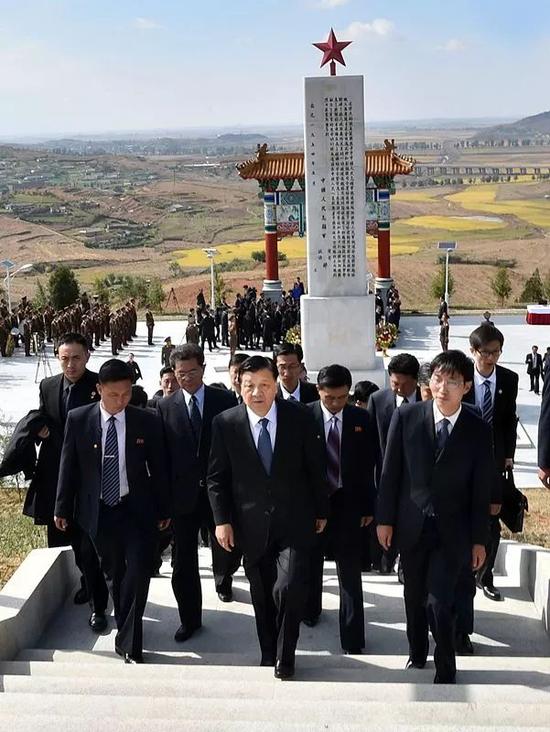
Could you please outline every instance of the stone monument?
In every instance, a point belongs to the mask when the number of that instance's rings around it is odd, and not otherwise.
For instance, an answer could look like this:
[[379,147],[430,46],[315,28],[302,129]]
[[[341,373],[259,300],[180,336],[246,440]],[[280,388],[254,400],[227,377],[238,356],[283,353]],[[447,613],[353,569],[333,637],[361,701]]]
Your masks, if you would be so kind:
[[344,63],[340,52],[349,42],[337,42],[332,29],[328,43],[315,45],[325,52],[321,66],[331,60],[331,76],[305,78],[305,155],[308,294],[301,298],[301,330],[305,361],[309,374],[314,375],[324,366],[334,363],[345,364],[352,372],[354,381],[368,379],[382,386],[385,382],[383,359],[376,355],[375,309],[374,296],[369,290],[369,281],[374,278],[367,272],[366,241],[365,139],[363,84],[363,76],[336,76],[336,61]]

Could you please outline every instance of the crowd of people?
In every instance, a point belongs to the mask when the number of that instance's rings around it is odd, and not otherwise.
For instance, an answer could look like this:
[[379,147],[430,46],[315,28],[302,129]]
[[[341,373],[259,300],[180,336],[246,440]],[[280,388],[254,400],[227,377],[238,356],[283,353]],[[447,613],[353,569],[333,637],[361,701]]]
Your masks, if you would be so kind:
[[[160,566],[163,551],[171,546],[172,586],[177,606],[174,640],[186,644],[204,624],[198,555],[199,537],[211,548],[213,581],[221,603],[233,601],[233,575],[243,562],[255,615],[261,666],[272,666],[277,679],[293,678],[300,625],[316,626],[322,614],[323,561],[328,557],[336,562],[340,597],[339,630],[343,654],[361,654],[366,646],[362,571],[397,572],[404,585],[409,669],[425,667],[431,630],[435,643],[435,683],[456,683],[456,654],[473,654],[474,602],[477,587],[493,602],[503,597],[494,582],[493,570],[500,538],[500,515],[510,498],[516,443],[518,374],[497,364],[504,348],[504,335],[490,322],[484,322],[469,334],[470,353],[445,349],[430,362],[422,364],[410,353],[395,355],[388,364],[388,389],[369,382],[354,384],[345,364],[331,364],[320,370],[314,384],[308,381],[300,345],[282,340],[298,307],[292,295],[276,306],[246,287],[232,308],[223,303],[218,324],[221,341],[230,345],[230,318],[239,323],[228,365],[230,384],[204,384],[206,342],[217,339],[216,318],[200,296],[186,328],[197,326],[202,346],[193,339],[178,347],[167,338],[161,350],[160,390],[150,399],[135,386],[142,373],[133,358],[106,360],[96,374],[86,367],[95,340],[81,331],[86,312],[81,303],[55,317],[72,318],[64,335],[52,331],[61,372],[40,382],[40,406],[19,422],[0,466],[0,475],[23,471],[30,482],[23,512],[47,528],[48,546],[72,545],[82,578],[74,603],[90,603],[90,631],[99,633],[107,629],[107,599],[112,596],[116,626],[115,651],[128,663],[143,663],[143,619],[150,580]],[[545,382],[539,430],[539,478],[550,489],[550,386]],[[122,309],[127,343],[136,333],[132,302]],[[276,316],[282,325],[265,338],[265,323]],[[259,347],[273,347],[273,357],[246,352]],[[146,319],[151,344],[155,325]]]

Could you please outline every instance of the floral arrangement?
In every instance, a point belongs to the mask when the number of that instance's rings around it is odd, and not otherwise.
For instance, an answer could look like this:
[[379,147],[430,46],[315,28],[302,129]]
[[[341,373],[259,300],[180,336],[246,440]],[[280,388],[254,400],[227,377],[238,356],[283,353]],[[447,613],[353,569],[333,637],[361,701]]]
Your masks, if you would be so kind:
[[299,325],[295,325],[287,330],[284,336],[284,341],[288,343],[294,344],[301,345],[301,329]]
[[376,336],[376,347],[377,351],[385,351],[396,343],[398,335],[397,327],[393,324],[382,321],[377,325]]

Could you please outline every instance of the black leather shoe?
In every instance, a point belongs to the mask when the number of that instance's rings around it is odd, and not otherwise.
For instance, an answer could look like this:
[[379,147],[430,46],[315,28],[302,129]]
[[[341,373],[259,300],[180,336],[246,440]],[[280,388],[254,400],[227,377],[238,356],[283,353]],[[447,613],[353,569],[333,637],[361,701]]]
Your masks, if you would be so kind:
[[418,669],[422,669],[425,667],[426,661],[416,661],[410,658],[409,658],[407,662],[405,667],[407,670],[413,668]]
[[464,633],[457,633],[455,637],[455,650],[458,655],[474,655],[474,650],[473,645],[470,638],[468,634]]
[[73,600],[74,604],[79,605],[86,604],[89,600],[88,591],[82,586],[75,594]]
[[502,594],[498,589],[493,586],[488,585],[484,585],[482,589],[483,589],[483,594],[489,599],[495,601],[502,601]]
[[175,632],[174,638],[176,642],[184,642],[190,638],[201,626],[198,626],[186,629],[182,624],[179,629]]
[[122,650],[122,649],[115,645],[115,651],[117,655],[121,656],[126,664],[134,664],[132,665],[140,664],[144,664],[144,659],[142,654],[130,654]]
[[346,655],[362,655],[363,651],[362,648],[357,647],[359,648],[355,648],[343,649],[343,654]]
[[227,603],[232,602],[233,600],[233,596],[232,591],[228,591],[230,592],[218,592],[218,597],[222,602]]
[[94,632],[99,633],[103,632],[107,627],[107,619],[104,613],[93,612],[90,617],[88,622],[90,627]]
[[315,616],[317,617],[309,618],[304,618],[302,622],[308,627],[313,627],[317,625],[319,621],[320,616]]
[[274,677],[283,680],[289,679],[293,677],[295,673],[295,669],[294,664],[283,664],[281,661],[277,660],[274,671]]

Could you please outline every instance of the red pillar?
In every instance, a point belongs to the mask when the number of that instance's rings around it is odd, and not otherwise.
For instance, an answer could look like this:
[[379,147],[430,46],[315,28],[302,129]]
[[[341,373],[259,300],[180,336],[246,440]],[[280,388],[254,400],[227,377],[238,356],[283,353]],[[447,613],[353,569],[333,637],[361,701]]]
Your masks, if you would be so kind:
[[278,244],[277,233],[265,231],[265,244],[266,266],[266,281],[275,281],[279,279],[278,268]]
[[378,229],[378,278],[391,278],[391,264],[390,241],[390,229],[388,224],[388,229]]

